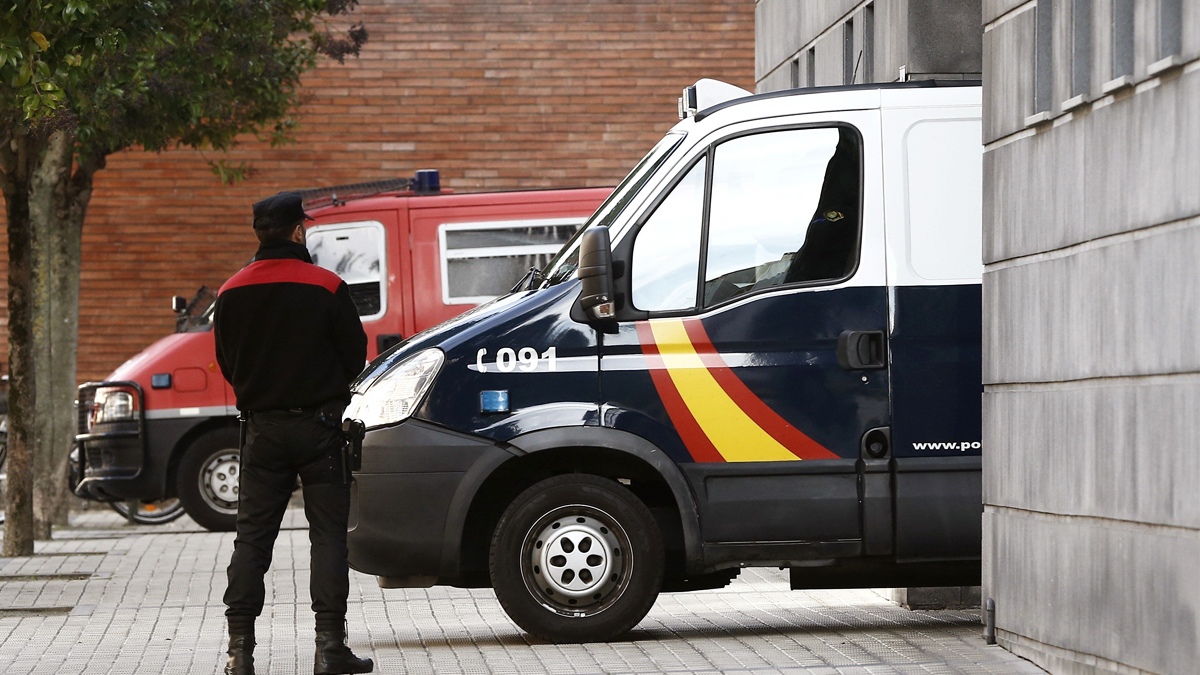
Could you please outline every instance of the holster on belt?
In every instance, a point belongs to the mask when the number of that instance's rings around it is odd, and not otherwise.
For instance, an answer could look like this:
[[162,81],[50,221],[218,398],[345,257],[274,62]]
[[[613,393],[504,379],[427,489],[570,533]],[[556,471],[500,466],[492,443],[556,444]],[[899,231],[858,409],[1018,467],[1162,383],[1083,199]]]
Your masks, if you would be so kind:
[[361,470],[362,458],[362,445],[365,434],[365,424],[359,420],[353,419],[348,419],[342,422],[343,443],[341,457],[342,473],[345,483],[349,484],[352,480],[352,472]]

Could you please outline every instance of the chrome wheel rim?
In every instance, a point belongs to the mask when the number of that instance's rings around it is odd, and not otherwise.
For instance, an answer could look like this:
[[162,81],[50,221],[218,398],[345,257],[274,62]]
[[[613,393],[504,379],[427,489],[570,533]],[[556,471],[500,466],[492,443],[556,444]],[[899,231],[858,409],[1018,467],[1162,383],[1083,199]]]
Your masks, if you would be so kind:
[[584,505],[571,505],[557,508],[540,518],[529,531],[522,546],[521,570],[527,589],[546,608],[561,615],[575,617],[593,616],[607,609],[622,595],[629,584],[634,562],[628,536],[618,522],[602,510]]
[[200,492],[207,505],[217,512],[233,515],[237,513],[240,478],[240,453],[235,450],[222,450],[211,455],[204,465],[199,477]]
[[[182,515],[183,507],[182,503],[177,497],[149,502],[139,502],[135,521],[144,524],[156,524],[170,522]],[[123,516],[128,517],[128,506],[126,502],[114,502],[110,504],[115,511]]]

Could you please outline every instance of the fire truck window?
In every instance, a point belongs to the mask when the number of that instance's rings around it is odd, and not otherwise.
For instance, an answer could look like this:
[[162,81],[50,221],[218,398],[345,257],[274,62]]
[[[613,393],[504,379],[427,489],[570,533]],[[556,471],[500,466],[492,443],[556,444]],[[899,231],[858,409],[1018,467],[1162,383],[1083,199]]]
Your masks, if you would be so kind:
[[646,311],[659,311],[688,309],[696,306],[696,282],[698,273],[706,160],[702,160],[696,164],[659,205],[637,233],[632,255],[631,276],[632,304],[638,309]]
[[312,227],[307,234],[307,244],[314,263],[337,274],[345,281],[361,317],[375,318],[383,314],[386,293],[384,287],[385,248],[383,227],[379,222]]
[[707,307],[750,292],[789,284],[839,280],[854,270],[858,248],[860,187],[860,153],[855,133],[843,128],[777,131],[741,137],[722,143],[715,149],[704,294]]
[[441,224],[439,230],[442,258],[443,301],[447,304],[478,304],[509,292],[520,278],[532,267],[543,269],[583,224],[582,217],[532,220]]

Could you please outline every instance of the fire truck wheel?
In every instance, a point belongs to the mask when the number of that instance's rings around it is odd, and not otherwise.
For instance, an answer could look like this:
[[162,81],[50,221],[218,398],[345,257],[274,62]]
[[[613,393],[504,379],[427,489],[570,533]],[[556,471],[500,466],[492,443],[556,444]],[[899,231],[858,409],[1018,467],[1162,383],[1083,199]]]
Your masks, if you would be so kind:
[[525,631],[551,642],[595,642],[612,640],[632,629],[651,609],[662,585],[665,564],[661,534],[649,510],[633,493],[615,481],[585,474],[570,474],[545,479],[521,493],[503,513],[493,535],[490,552],[490,573],[495,592],[507,614]]
[[[169,498],[150,502],[138,501],[137,509],[132,518],[137,524],[148,525],[153,525],[169,523],[181,517],[185,512],[179,498]],[[124,518],[129,519],[129,502],[116,501],[107,503],[111,509],[119,514]]]
[[225,428],[209,432],[196,439],[187,449],[180,463],[176,482],[178,495],[186,512],[195,522],[211,531],[234,531],[236,521],[240,472],[239,434],[237,429]]

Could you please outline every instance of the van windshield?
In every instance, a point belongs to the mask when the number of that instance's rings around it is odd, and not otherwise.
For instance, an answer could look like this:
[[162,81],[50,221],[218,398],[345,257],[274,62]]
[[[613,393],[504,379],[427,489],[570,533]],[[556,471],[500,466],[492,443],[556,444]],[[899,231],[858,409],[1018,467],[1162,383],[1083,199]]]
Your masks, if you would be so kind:
[[592,225],[609,226],[624,209],[682,140],[685,133],[675,132],[665,135],[622,181],[589,219],[575,234],[547,266],[544,272],[545,280],[542,287],[552,286],[572,277],[578,267],[578,242],[583,232]]
[[207,286],[202,286],[183,311],[176,315],[176,333],[189,332],[204,332],[211,329],[214,315],[217,293]]

